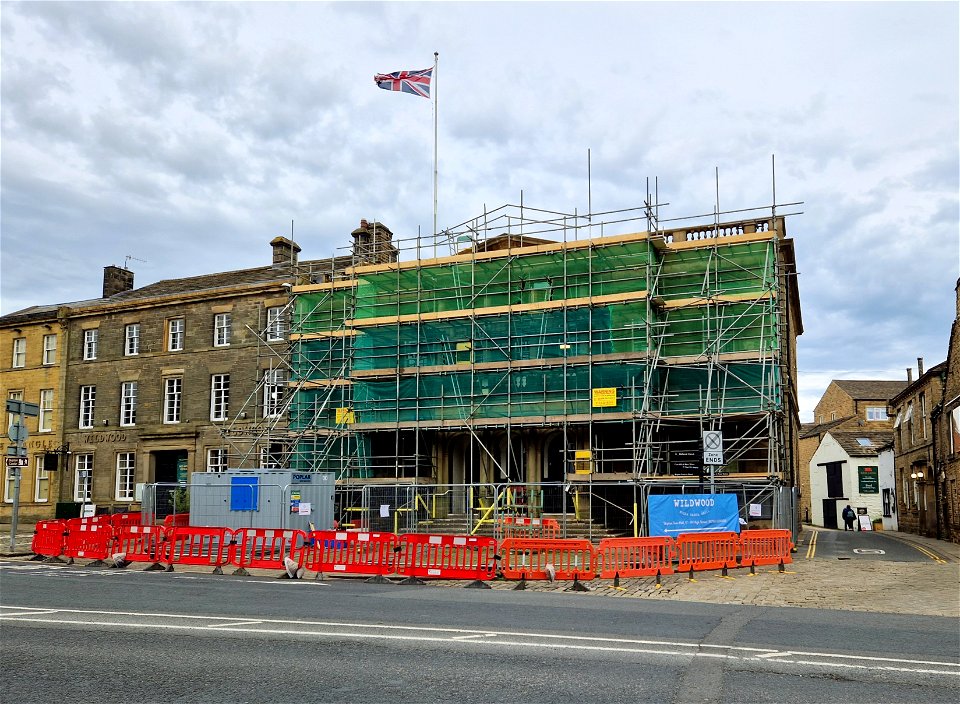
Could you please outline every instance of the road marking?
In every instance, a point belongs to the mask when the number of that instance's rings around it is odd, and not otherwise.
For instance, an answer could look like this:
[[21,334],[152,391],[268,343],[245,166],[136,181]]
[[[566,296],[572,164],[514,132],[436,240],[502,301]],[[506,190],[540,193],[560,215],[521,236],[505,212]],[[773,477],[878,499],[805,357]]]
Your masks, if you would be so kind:
[[947,561],[934,552],[918,544],[908,541],[903,541],[916,549],[920,552],[939,564],[945,564]]
[[874,549],[859,548],[853,549],[853,553],[861,555],[872,554],[882,555],[885,554],[885,550],[879,549]]
[[[900,672],[960,676],[960,662],[917,660],[827,652],[787,651],[766,648],[610,637],[561,635],[545,633],[315,621],[306,621],[181,614],[59,609],[9,605],[0,607],[0,622],[44,623],[85,627],[98,626],[128,629],[206,631],[218,627],[226,632],[265,635],[389,640],[402,641],[548,648],[558,649],[736,660],[762,659],[769,662]],[[84,621],[83,616],[109,617]]]
[[816,550],[817,539],[819,532],[814,530],[812,536],[810,539],[807,550],[806,559],[811,559],[815,556]]

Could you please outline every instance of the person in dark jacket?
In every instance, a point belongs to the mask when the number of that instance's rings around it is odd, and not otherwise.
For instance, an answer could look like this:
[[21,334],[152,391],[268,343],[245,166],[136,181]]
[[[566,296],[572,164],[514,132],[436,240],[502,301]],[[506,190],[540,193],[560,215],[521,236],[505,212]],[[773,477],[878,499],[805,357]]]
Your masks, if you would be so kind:
[[843,510],[841,514],[844,522],[845,530],[855,531],[854,524],[856,517],[856,513],[849,504]]

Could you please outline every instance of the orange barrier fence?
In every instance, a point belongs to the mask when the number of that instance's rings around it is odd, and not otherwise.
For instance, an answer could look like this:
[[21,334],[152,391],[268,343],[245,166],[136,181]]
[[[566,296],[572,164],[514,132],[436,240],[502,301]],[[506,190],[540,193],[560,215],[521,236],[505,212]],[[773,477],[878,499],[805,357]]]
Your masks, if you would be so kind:
[[537,539],[509,538],[501,542],[502,572],[507,579],[548,579],[548,573],[552,571],[555,579],[572,579],[576,577],[587,580],[592,579],[596,576],[596,555],[590,541],[577,539]]
[[107,523],[91,524],[68,525],[65,535],[65,541],[63,555],[72,558],[80,558],[96,560],[105,560],[109,555],[113,540],[113,528]]
[[127,512],[123,513],[113,514],[109,516],[109,523],[115,528],[127,526],[141,525],[142,521],[142,514],[139,512]]
[[793,545],[790,531],[785,529],[768,529],[766,530],[753,530],[741,532],[740,541],[742,558],[741,562],[742,566],[785,564],[792,563],[791,552]]
[[714,533],[698,533],[680,534],[675,540],[676,552],[678,559],[677,571],[721,569],[725,567],[737,567],[737,556],[739,548],[739,535],[734,532],[718,532]]
[[400,555],[400,567],[397,571],[407,577],[450,579],[491,580],[495,575],[496,567],[497,541],[491,537],[420,534],[404,534],[399,537]]
[[525,517],[505,516],[500,521],[498,526],[499,534],[504,538],[524,538],[557,539],[560,534],[560,527],[557,520],[546,518],[542,519]]
[[307,533],[301,530],[263,529],[246,528],[233,531],[233,544],[230,551],[229,562],[239,568],[285,569],[284,558],[290,558],[301,567],[303,559],[303,548],[307,541]]
[[659,573],[663,575],[673,573],[674,541],[668,537],[641,537],[637,538],[608,538],[602,539],[597,549],[597,554],[600,567],[599,576],[603,578],[653,576]]
[[31,551],[38,555],[50,557],[57,557],[64,553],[65,541],[65,535],[67,528],[65,521],[59,520],[44,520],[37,523],[34,530],[34,534],[31,544]]
[[70,518],[65,521],[69,530],[70,529],[84,525],[110,525],[110,515],[106,514],[80,518]]
[[400,562],[397,554],[400,548],[399,539],[395,534],[339,531],[312,531],[307,534],[306,545],[302,552],[302,566],[311,571],[369,575],[388,575],[398,570]]
[[114,528],[114,538],[113,549],[114,553],[123,553],[126,561],[131,562],[144,562],[157,563],[170,562],[168,553],[170,546],[169,537],[169,529],[159,526],[149,526],[131,525]]
[[171,514],[165,517],[162,525],[165,527],[185,527],[189,525],[189,513],[177,513],[175,514]]
[[224,527],[203,527],[187,526],[168,528],[166,533],[169,537],[169,546],[165,552],[165,561],[171,564],[185,564],[221,567],[229,562],[233,531]]

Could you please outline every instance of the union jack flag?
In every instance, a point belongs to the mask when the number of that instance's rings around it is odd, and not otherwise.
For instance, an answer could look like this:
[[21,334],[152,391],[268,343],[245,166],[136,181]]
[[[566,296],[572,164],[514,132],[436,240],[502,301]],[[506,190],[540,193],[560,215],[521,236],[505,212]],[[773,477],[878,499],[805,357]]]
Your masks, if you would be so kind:
[[374,76],[374,80],[378,87],[382,89],[407,93],[430,99],[430,85],[433,68],[414,71],[399,71],[386,74],[378,74]]

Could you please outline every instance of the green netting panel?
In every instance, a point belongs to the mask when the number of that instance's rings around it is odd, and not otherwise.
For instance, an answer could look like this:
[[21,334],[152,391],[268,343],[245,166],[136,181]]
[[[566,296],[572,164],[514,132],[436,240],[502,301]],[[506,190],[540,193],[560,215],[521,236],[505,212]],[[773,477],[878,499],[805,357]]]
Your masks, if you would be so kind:
[[[356,382],[354,386],[354,406],[357,422],[362,423],[481,419],[573,414],[621,412],[639,409],[643,392],[645,365],[641,363],[594,365],[592,376],[587,365],[568,366],[565,374],[562,368],[475,373],[472,379],[469,372],[401,378],[398,385],[397,380]],[[608,407],[593,407],[593,388],[616,389],[616,403]]]
[[776,385],[776,376],[772,365],[736,363],[714,367],[712,375],[704,368],[672,368],[660,371],[661,398],[662,410],[668,415],[702,415],[708,412],[739,413],[750,413],[780,410],[781,398]]
[[481,317],[473,319],[463,319],[363,328],[355,338],[353,368],[358,370],[430,366],[570,357],[589,354],[605,354],[613,352],[641,352],[646,350],[646,303],[637,302],[612,306]]
[[289,427],[293,430],[300,430],[314,428],[344,428],[346,424],[342,422],[338,424],[337,409],[352,408],[352,386],[333,386],[329,387],[304,389],[298,390],[290,404],[289,415]]
[[664,339],[660,352],[662,356],[698,355],[712,352],[723,353],[768,351],[777,348],[775,318],[768,301],[761,300],[753,303],[713,304],[665,311]]
[[296,342],[293,346],[291,354],[291,364],[293,369],[292,380],[318,380],[346,377],[349,373],[349,367],[347,363],[351,356],[354,338],[350,336],[303,340]]
[[[702,296],[706,293],[723,294],[748,293],[759,293],[769,289],[774,282],[774,244],[770,242],[754,242],[696,249],[669,251],[664,257],[660,276],[657,287],[657,294],[667,300]],[[710,275],[705,276],[709,266]]]
[[642,291],[646,290],[646,265],[653,247],[645,240],[636,242],[557,252],[425,266],[415,269],[376,272],[364,275],[358,284],[355,317],[359,319],[479,308]]
[[370,438],[357,434],[336,437],[301,439],[296,445],[291,460],[291,469],[295,471],[333,471],[337,479],[348,476],[362,476],[359,470],[370,466]]
[[340,288],[324,291],[298,294],[294,302],[291,332],[305,334],[337,330],[342,327],[344,320],[352,316],[354,292],[352,288]]

